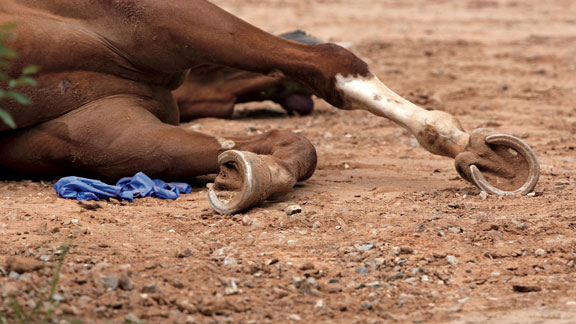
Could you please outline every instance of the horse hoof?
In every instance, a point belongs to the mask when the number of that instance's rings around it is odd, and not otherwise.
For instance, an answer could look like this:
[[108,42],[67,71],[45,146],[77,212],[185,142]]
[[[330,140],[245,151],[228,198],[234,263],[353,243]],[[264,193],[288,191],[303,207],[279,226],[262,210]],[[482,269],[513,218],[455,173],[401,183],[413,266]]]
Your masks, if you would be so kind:
[[220,166],[220,172],[217,177],[214,184],[208,191],[208,200],[211,207],[219,214],[234,214],[264,202],[270,194],[271,182],[271,178],[269,169],[266,163],[256,154],[249,152],[233,150],[229,150],[220,154],[218,158]]
[[494,134],[485,137],[485,142],[496,150],[501,151],[499,155],[512,165],[514,171],[518,173],[522,174],[523,181],[521,185],[514,185],[515,189],[502,189],[497,187],[487,180],[478,167],[473,164],[469,166],[470,170],[470,181],[479,188],[487,193],[499,195],[515,195],[513,194],[525,195],[531,192],[538,182],[540,173],[540,167],[538,159],[530,146],[520,139],[511,135],[503,134]]
[[310,95],[298,94],[292,94],[285,97],[275,101],[279,104],[290,114],[297,113],[302,116],[311,114],[314,109],[314,101]]

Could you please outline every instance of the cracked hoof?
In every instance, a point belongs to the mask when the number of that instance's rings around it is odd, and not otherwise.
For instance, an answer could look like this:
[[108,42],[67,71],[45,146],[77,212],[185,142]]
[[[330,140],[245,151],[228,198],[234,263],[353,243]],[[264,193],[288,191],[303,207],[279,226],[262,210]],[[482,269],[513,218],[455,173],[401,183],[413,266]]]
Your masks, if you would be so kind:
[[507,195],[516,194],[525,195],[532,191],[538,182],[540,171],[539,162],[533,150],[522,140],[514,136],[503,134],[491,134],[484,130],[476,130],[471,135],[470,142],[465,152],[458,155],[455,161],[456,167],[461,176],[485,192],[498,195]]
[[256,154],[248,152],[233,150],[229,150],[220,154],[218,158],[220,166],[220,172],[217,177],[213,186],[208,190],[208,200],[212,208],[219,214],[233,214],[262,203],[270,196],[271,182],[271,177],[269,169],[266,163]]

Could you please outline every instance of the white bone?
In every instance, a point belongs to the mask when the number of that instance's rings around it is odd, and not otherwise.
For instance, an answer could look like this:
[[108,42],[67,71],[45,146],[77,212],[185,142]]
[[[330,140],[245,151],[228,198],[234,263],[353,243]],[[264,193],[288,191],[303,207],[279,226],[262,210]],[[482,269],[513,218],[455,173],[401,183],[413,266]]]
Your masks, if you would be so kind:
[[339,74],[336,77],[337,87],[342,91],[347,102],[347,109],[360,109],[368,111],[378,116],[386,117],[410,131],[417,139],[422,146],[432,153],[445,156],[454,157],[464,150],[469,140],[469,135],[465,132],[456,118],[449,114],[439,111],[428,111],[419,107],[403,98],[388,88],[375,76],[365,77],[345,77]]

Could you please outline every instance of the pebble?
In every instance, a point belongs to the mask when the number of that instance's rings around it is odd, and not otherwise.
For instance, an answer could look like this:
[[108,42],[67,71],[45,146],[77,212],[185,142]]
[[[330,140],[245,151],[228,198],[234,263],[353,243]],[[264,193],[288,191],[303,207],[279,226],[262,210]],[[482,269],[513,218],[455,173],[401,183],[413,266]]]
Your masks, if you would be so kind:
[[537,249],[535,252],[536,255],[539,256],[544,256],[547,252],[543,249]]
[[373,308],[372,304],[368,301],[363,301],[361,304],[362,308],[370,310]]
[[7,274],[6,270],[2,267],[0,265],[0,276],[6,276]]
[[192,256],[193,254],[191,250],[187,248],[183,251],[181,251],[177,254],[177,258],[186,258]]
[[140,319],[135,315],[132,313],[128,313],[125,317],[125,323],[128,324],[133,324],[140,323]]
[[486,191],[481,191],[479,195],[482,200],[486,200],[488,197],[488,193],[484,192]]
[[134,289],[134,285],[131,279],[125,274],[123,274],[120,278],[119,282],[118,282],[120,289],[127,291],[130,291]]
[[238,265],[238,264],[235,258],[233,257],[226,256],[224,259],[224,265],[227,266],[232,267]]
[[245,226],[249,226],[253,224],[253,220],[247,215],[244,215],[242,219],[242,224]]
[[295,314],[290,314],[288,317],[288,319],[295,321],[301,321],[302,319],[299,315]]
[[144,293],[155,293],[157,291],[155,282],[154,284],[150,284],[146,285],[143,287],[141,292]]
[[312,228],[315,229],[319,228],[321,227],[321,223],[318,221],[317,221],[313,223]]
[[300,206],[296,205],[292,205],[285,208],[287,209],[283,210],[285,211],[287,215],[294,215],[302,212],[302,208]]
[[16,272],[20,274],[22,273],[35,271],[41,269],[43,266],[43,262],[36,260],[36,259],[17,256],[11,256],[6,258],[6,271],[12,271]]
[[369,272],[368,268],[364,267],[360,267],[362,268],[357,268],[356,271],[358,273],[364,275],[368,274]]
[[96,287],[101,287],[106,290],[115,290],[118,286],[118,279],[114,276],[100,276],[99,278],[95,279],[96,282],[94,283]]
[[446,256],[446,261],[451,265],[455,266],[459,264],[459,263],[458,259],[454,256],[453,255],[450,255]]
[[391,281],[397,280],[405,278],[405,276],[404,274],[400,272],[397,272],[393,274],[389,276],[388,275],[388,280]]
[[375,246],[373,243],[365,243],[364,245],[356,246],[356,250],[361,251],[368,251],[376,247]]
[[9,282],[8,283],[4,283],[0,288],[1,296],[6,299],[8,297],[12,297],[17,295],[20,294],[20,289],[15,285]]

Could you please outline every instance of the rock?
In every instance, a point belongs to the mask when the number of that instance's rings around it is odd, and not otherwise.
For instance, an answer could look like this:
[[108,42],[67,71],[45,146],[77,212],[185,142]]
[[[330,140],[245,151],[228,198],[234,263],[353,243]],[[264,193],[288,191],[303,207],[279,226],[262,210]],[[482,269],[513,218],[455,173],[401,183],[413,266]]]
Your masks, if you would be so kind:
[[181,312],[189,314],[193,314],[197,312],[198,311],[196,307],[197,306],[195,306],[188,301],[190,300],[183,298],[178,298],[175,303],[178,308]]
[[313,263],[309,262],[306,263],[302,265],[301,265],[299,269],[302,271],[313,270],[315,269],[315,265]]
[[317,229],[321,227],[321,223],[318,221],[317,221],[313,223],[312,227],[313,229]]
[[13,279],[18,279],[20,278],[20,274],[18,274],[18,273],[14,271],[10,271],[9,276],[8,274],[8,278]]
[[118,282],[120,289],[127,291],[130,291],[134,289],[134,285],[131,279],[125,274],[123,274],[120,278],[119,282]]
[[393,281],[405,278],[405,276],[404,274],[400,272],[395,272],[397,273],[392,274],[389,276],[388,277],[388,281]]
[[31,272],[42,269],[44,265],[43,262],[39,261],[35,259],[31,258],[16,256],[10,256],[6,258],[6,269],[8,272],[13,271],[20,274],[27,272]]
[[544,256],[547,252],[543,249],[537,249],[535,252],[536,255],[539,256]]
[[459,264],[459,263],[458,259],[454,256],[452,255],[448,255],[447,257],[446,255],[446,260],[450,265],[455,266]]
[[9,282],[3,284],[0,288],[1,295],[5,300],[9,297],[14,297],[20,294],[20,289],[15,285]]
[[125,316],[124,320],[126,321],[123,323],[128,324],[135,324],[140,323],[140,319],[135,315],[133,313],[129,313]]
[[226,256],[223,262],[225,266],[233,267],[238,265],[236,259],[234,257]]
[[488,198],[488,194],[484,191],[481,191],[479,195],[482,200],[486,200]]
[[253,220],[247,215],[244,215],[242,219],[242,224],[245,226],[249,226],[253,224]]
[[114,276],[106,276],[100,275],[100,276],[94,279],[94,284],[97,288],[101,289],[110,290],[114,291],[113,290],[117,289],[118,285],[118,279]]
[[376,247],[375,246],[373,243],[365,243],[364,245],[356,246],[356,250],[361,251],[368,251]]
[[365,267],[361,267],[356,269],[356,272],[360,274],[365,275],[369,273],[369,269]]
[[239,280],[235,278],[220,278],[220,283],[224,286],[225,294],[226,295],[234,295],[239,293],[239,290],[237,285]]
[[328,292],[331,294],[334,294],[339,293],[343,291],[343,287],[340,285],[335,285],[330,287]]
[[370,310],[373,308],[372,304],[368,301],[363,301],[361,304],[362,308]]
[[225,315],[231,313],[232,311],[237,312],[242,311],[235,305],[230,301],[223,298],[213,297],[209,297],[203,299],[197,306],[199,312],[206,316],[221,315]]
[[523,293],[535,292],[539,292],[542,291],[542,288],[537,286],[531,286],[517,285],[513,285],[513,291]]
[[286,290],[279,287],[273,287],[272,290],[273,293],[277,299],[281,299],[289,295],[290,294],[289,291]]
[[6,270],[2,267],[0,265],[0,276],[6,276],[8,274]]
[[185,258],[189,257],[193,255],[192,251],[189,249],[185,249],[184,251],[180,251],[177,255],[178,258]]
[[285,211],[287,215],[294,215],[302,212],[302,208],[300,206],[296,205],[291,205],[293,206],[289,206],[283,211]]
[[183,283],[177,278],[172,281],[172,286],[175,288],[179,289],[183,289],[185,287],[184,283]]
[[302,319],[299,315],[295,314],[291,314],[288,316],[288,320],[289,319],[293,321],[301,321]]
[[144,286],[141,291],[143,293],[155,293],[157,290],[156,284],[154,283],[152,283]]

